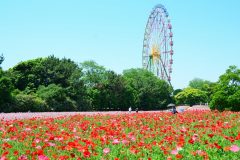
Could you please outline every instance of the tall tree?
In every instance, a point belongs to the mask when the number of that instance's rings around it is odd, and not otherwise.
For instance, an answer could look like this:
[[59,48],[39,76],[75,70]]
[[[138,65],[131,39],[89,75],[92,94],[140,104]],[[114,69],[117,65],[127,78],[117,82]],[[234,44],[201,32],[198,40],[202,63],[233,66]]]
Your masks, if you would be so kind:
[[87,94],[86,86],[84,86],[84,81],[82,79],[83,74],[80,68],[79,68],[75,70],[69,78],[68,81],[69,85],[66,89],[67,95],[73,100],[77,103],[77,109],[80,111],[84,111],[91,110],[91,107],[88,99]]
[[99,97],[100,102],[99,105],[100,109],[105,110],[127,110],[129,106],[128,101],[128,95],[129,95],[125,86],[124,83],[123,79],[121,75],[118,75],[112,71],[107,71],[106,74],[107,79],[96,88],[98,88],[100,92]]
[[14,84],[16,88],[22,91],[26,89],[27,88],[30,90],[36,91],[37,88],[42,84],[41,79],[42,77],[41,72],[43,72],[42,69],[43,68],[42,63],[45,59],[41,58],[37,58],[37,59],[30,60],[22,62],[21,62],[12,68],[7,71],[7,74],[11,77]]
[[207,96],[206,92],[205,92],[201,90],[189,87],[184,89],[176,95],[175,94],[175,99],[177,104],[187,104],[191,106],[202,102],[202,103],[206,103],[207,101]]
[[[8,74],[11,78],[14,83],[16,89],[22,91],[26,94],[33,94],[37,92],[40,86],[48,88],[43,90],[47,93],[51,93],[61,95],[58,93],[64,93],[68,99],[61,101],[67,104],[72,105],[72,104],[76,105],[77,109],[82,110],[87,110],[88,107],[86,101],[86,88],[83,83],[82,77],[83,75],[81,69],[76,63],[71,60],[66,58],[60,59],[53,56],[50,56],[46,58],[39,58],[22,62],[18,64],[8,71]],[[48,103],[54,104],[50,100],[45,97]],[[43,94],[38,94],[39,96],[44,97]],[[65,110],[63,108],[57,110]],[[54,87],[50,85],[55,85]],[[73,107],[75,111],[75,106]],[[58,88],[58,90],[55,89]],[[67,105],[66,106],[67,109]]]
[[1,55],[0,56],[0,66],[4,60],[4,58],[3,54]]
[[208,87],[212,84],[212,82],[198,78],[195,78],[189,82],[189,87],[201,90],[206,91]]
[[65,88],[65,87],[69,86],[69,79],[72,75],[72,74],[76,72],[76,70],[79,70],[79,68],[77,64],[75,62],[70,59],[65,58],[61,59],[57,58],[54,56],[49,56],[49,57],[45,59],[42,63],[42,66],[44,66],[42,76],[44,78],[43,80],[46,86],[52,83],[53,83],[57,84]]
[[106,70],[103,66],[98,65],[96,62],[92,61],[86,61],[80,64],[80,66],[83,71],[83,77],[82,79],[87,89],[88,101],[91,105],[92,110],[126,110],[129,106],[128,102],[128,97],[129,97],[126,89],[124,81],[121,75],[119,75],[111,71]]
[[107,81],[107,73],[106,69],[102,66],[98,65],[96,62],[92,61],[86,61],[82,63],[81,62],[80,66],[82,69],[83,74],[82,79],[86,88],[88,104],[90,105],[91,110],[103,110],[103,108],[101,105],[104,100],[104,99],[101,98],[101,91],[100,91],[103,85],[103,83]]
[[207,80],[205,80],[198,78],[196,78],[192,80],[189,83],[189,87],[192,88],[198,89],[205,92],[207,96],[206,101],[207,102],[209,102],[211,100],[211,96],[213,92],[213,89],[215,85],[216,84]]
[[4,59],[3,55],[0,55],[0,77],[3,76],[3,71],[1,65],[4,60]]
[[240,69],[237,68],[237,66],[230,66],[223,75],[221,75],[215,87],[214,88],[214,92],[212,96],[212,99],[210,103],[210,107],[213,109],[223,110],[225,109],[229,109],[235,111],[240,111]]
[[146,70],[142,69],[132,69],[128,70],[124,70],[123,76],[126,82],[126,86],[128,90],[131,95],[128,96],[132,98],[131,103],[133,107],[136,107],[143,110],[149,110],[164,109],[171,100],[170,94],[172,90],[171,88],[166,81],[161,80]]
[[47,104],[49,108],[54,111],[75,111],[77,110],[77,106],[75,101],[71,100],[66,93],[66,91],[62,87],[55,84],[50,84],[50,85],[46,87],[44,86],[40,86],[40,87],[36,94],[41,98],[46,101]]
[[20,90],[26,90],[24,89],[28,88],[31,90],[36,91],[39,86],[42,85],[47,86],[53,83],[61,86],[65,88],[69,86],[69,79],[76,70],[80,70],[81,73],[81,71],[77,64],[69,59],[64,58],[62,59],[57,58],[53,56],[50,56],[46,58],[39,58],[22,62],[18,64],[11,69],[9,71],[14,82],[16,88]]
[[0,112],[5,111],[8,103],[11,103],[12,99],[12,97],[11,92],[12,92],[14,88],[10,78],[3,76],[1,77],[0,78]]
[[94,87],[98,85],[100,83],[106,80],[107,78],[106,74],[107,70],[102,66],[97,64],[96,62],[92,61],[84,61],[84,62],[80,64],[80,66],[82,69],[83,75],[82,79],[83,79],[85,85],[89,87]]

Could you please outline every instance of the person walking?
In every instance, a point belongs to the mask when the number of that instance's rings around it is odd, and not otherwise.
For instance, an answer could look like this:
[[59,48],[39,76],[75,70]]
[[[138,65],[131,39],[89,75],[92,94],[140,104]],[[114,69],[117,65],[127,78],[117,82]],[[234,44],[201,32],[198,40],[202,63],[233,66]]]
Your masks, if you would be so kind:
[[138,113],[138,108],[135,109],[136,113]]
[[173,106],[172,110],[173,114],[175,114],[179,112],[176,110],[176,106]]
[[170,111],[174,114],[178,113],[178,110],[177,112],[175,104],[171,103],[166,107],[171,108],[172,106],[172,111]]
[[129,113],[131,113],[132,109],[130,105],[129,109]]

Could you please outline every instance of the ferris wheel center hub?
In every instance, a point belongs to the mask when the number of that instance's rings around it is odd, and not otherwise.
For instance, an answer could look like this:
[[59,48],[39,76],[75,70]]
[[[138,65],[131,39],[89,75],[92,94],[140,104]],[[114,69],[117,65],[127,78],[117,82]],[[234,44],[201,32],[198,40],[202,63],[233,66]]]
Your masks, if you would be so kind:
[[151,58],[156,59],[160,58],[160,50],[156,47],[152,47],[152,51],[150,56]]

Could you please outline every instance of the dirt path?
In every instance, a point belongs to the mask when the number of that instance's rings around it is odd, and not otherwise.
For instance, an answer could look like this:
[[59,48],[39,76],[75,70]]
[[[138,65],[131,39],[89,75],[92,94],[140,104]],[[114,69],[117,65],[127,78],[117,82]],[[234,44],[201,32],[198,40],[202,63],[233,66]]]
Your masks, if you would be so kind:
[[[111,111],[107,112],[36,112],[18,113],[0,113],[0,120],[6,120],[23,119],[38,118],[52,118],[64,116],[79,115],[86,115],[103,114],[129,114],[129,112],[127,111]],[[178,106],[177,109],[180,113],[181,112],[189,110],[210,110],[209,106],[197,105],[192,107],[186,106]],[[167,112],[170,110],[167,110],[163,111],[139,111],[139,113],[148,112]],[[135,113],[135,111],[132,111],[132,113]]]
[[0,120],[7,120],[22,119],[39,118],[52,118],[64,116],[79,115],[85,115],[102,114],[121,114],[126,113],[128,112],[124,112],[114,111],[116,112],[112,111],[114,112],[36,112],[18,113],[0,113]]
[[189,106],[177,106],[177,110],[179,111],[184,110],[184,111],[189,110],[209,110],[210,112],[210,110],[209,106],[205,105],[195,105],[191,107]]

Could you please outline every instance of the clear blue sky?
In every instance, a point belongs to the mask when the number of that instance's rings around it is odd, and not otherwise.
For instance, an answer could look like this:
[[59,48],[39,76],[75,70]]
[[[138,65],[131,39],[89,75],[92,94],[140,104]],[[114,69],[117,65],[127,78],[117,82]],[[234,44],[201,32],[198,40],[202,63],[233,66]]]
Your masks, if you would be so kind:
[[142,45],[144,30],[148,17],[153,7],[157,4],[161,3],[167,8],[173,25],[174,41],[174,52],[175,50],[173,69],[172,81],[174,88],[182,88],[187,86],[189,81],[196,77],[212,81],[217,81],[218,77],[225,72],[229,65],[235,65],[240,66],[240,12],[239,8],[240,4],[240,0],[194,0],[182,0],[184,1],[173,0],[75,0],[0,0],[0,53],[4,54],[5,60],[2,66],[5,70],[12,67],[21,61],[39,57],[45,57],[52,54],[60,58],[65,57],[70,58],[77,62],[82,62],[86,60],[93,60],[100,64],[121,74],[124,69],[141,67]]

